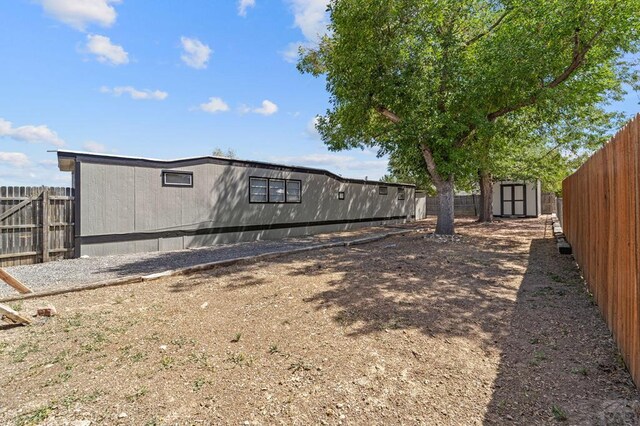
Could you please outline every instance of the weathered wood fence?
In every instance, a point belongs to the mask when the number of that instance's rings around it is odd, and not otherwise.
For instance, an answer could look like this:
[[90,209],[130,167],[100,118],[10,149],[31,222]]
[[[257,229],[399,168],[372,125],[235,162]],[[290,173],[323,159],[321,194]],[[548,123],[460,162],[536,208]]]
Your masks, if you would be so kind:
[[555,194],[551,192],[546,192],[541,194],[541,199],[542,203],[541,214],[548,214],[557,213],[557,198]]
[[[457,216],[476,216],[479,214],[480,206],[480,195],[462,195],[454,197],[454,214]],[[437,197],[426,197],[426,215],[437,215],[439,210],[438,200]]]
[[616,341],[636,384],[640,386],[640,115],[624,127],[603,149],[598,152],[577,171],[563,182],[563,229],[572,247],[575,258]]
[[9,266],[38,263],[56,259],[73,257],[74,235],[74,197],[72,188],[50,187],[0,187],[0,266]]

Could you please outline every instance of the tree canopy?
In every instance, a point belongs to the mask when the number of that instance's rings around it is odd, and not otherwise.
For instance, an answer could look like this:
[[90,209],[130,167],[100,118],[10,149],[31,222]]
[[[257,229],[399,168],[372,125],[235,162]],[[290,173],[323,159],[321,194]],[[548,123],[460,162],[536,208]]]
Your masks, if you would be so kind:
[[635,77],[624,59],[627,52],[637,52],[640,29],[640,0],[422,0],[332,0],[329,5],[330,31],[317,48],[304,51],[298,64],[301,71],[326,76],[331,106],[318,121],[318,131],[331,150],[375,145],[383,153],[406,159],[422,156],[424,166],[440,197],[440,211],[436,232],[453,233],[453,185],[456,177],[470,176],[479,169],[478,141],[491,141],[485,154],[492,155],[494,141],[500,141],[509,127],[501,124],[529,107],[554,115],[559,111],[601,103],[623,90],[621,85]]

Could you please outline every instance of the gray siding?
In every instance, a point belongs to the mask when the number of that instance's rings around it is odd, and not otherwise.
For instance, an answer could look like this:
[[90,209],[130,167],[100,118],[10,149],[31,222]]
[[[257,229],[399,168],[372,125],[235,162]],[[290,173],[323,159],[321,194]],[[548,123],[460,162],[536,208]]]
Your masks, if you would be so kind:
[[[193,188],[162,187],[160,168],[88,163],[83,161],[80,165],[81,177],[81,236],[88,236],[181,230],[195,230],[205,228],[372,218],[402,216],[408,219],[414,214],[414,188],[406,187],[405,201],[397,199],[397,187],[389,186],[388,195],[379,195],[377,184],[345,183],[325,175],[228,165],[206,164],[170,169],[193,172]],[[316,226],[258,231],[215,234],[152,239],[143,241],[82,244],[81,255],[99,255],[177,249],[210,245],[216,243],[276,238],[374,225],[373,221],[363,223]],[[251,176],[302,180],[302,203],[266,204],[249,203],[249,180]],[[345,200],[338,200],[338,191],[345,191]]]

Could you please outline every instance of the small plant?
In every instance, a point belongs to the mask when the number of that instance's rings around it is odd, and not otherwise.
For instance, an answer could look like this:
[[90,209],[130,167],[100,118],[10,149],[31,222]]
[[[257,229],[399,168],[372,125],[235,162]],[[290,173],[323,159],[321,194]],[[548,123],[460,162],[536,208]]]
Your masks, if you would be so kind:
[[171,368],[172,364],[173,366],[174,361],[173,357],[169,356],[163,356],[161,363],[162,367],[166,369]]
[[23,362],[28,355],[33,352],[37,352],[39,347],[25,343],[22,343],[14,350],[13,355],[13,362],[16,363]]
[[269,353],[271,354],[275,354],[281,352],[276,344],[271,344],[269,348]]
[[23,303],[21,302],[15,302],[9,306],[15,311],[21,311],[23,307]]
[[548,273],[548,275],[551,279],[553,281],[557,283],[566,283],[566,281],[560,276],[554,273]]
[[235,337],[232,339],[231,340],[232,343],[236,343],[239,342],[242,336],[242,333],[236,333]]
[[239,353],[229,353],[229,357],[225,360],[234,364],[238,366],[242,366],[244,365],[251,366],[253,362],[252,358],[248,356],[241,352],[237,352]]
[[310,364],[306,363],[303,360],[299,360],[298,362],[292,363],[288,369],[295,373],[295,372],[302,371],[308,371],[312,369],[312,367]]
[[581,367],[579,368],[575,368],[570,371],[574,374],[578,374],[583,376],[587,376],[588,375],[588,371],[585,367]]
[[39,424],[46,420],[51,413],[55,407],[51,405],[47,405],[36,410],[19,416],[16,420],[16,426],[27,426]]
[[75,328],[81,327],[82,323],[81,319],[83,314],[77,313],[72,317],[71,318],[67,318],[65,326],[63,330],[66,332],[68,332]]
[[203,387],[205,383],[205,379],[203,378],[199,378],[194,381],[193,386],[194,391],[198,391]]
[[566,421],[568,418],[566,413],[560,406],[554,405],[552,407],[552,413],[554,417],[557,421]]
[[148,393],[148,389],[145,387],[141,387],[140,389],[136,390],[136,392],[135,393],[131,395],[127,395],[125,398],[128,402],[132,403],[137,401],[139,399],[144,396]]
[[538,344],[539,342],[539,338],[533,338],[529,340],[530,344]]
[[61,380],[63,382],[64,382],[68,381],[71,377],[71,373],[68,371],[63,371],[65,372],[61,372],[58,376]]
[[130,357],[130,359],[134,362],[138,362],[146,358],[145,354],[142,352],[137,352],[137,353]]
[[541,351],[535,351],[533,357],[534,358],[530,361],[530,365],[538,365],[543,361],[547,359],[546,355]]
[[193,345],[195,345],[195,341],[193,339],[189,340],[188,340],[183,337],[180,338],[171,340],[171,344],[172,344],[181,348],[186,345],[188,344]]

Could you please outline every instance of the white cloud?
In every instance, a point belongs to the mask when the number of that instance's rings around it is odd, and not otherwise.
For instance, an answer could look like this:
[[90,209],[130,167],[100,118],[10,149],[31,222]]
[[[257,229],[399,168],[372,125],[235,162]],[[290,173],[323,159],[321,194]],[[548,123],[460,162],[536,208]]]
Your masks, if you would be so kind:
[[229,106],[219,97],[210,97],[207,103],[200,104],[199,108],[203,111],[208,112],[214,114],[220,112],[224,112],[229,110]]
[[255,5],[255,0],[239,0],[238,3],[238,14],[243,17],[246,16],[247,9],[249,8],[253,8]]
[[109,27],[115,22],[117,15],[115,10],[112,5],[120,2],[120,0],[39,0],[45,12],[54,18],[70,26],[79,30],[84,31],[87,25],[94,23],[105,27]]
[[294,43],[289,43],[287,47],[282,51],[280,53],[286,62],[293,63],[297,63],[299,58],[299,51],[301,47],[308,48],[312,47],[312,43],[296,42],[292,42]]
[[196,69],[202,69],[206,68],[212,51],[210,47],[199,40],[194,38],[183,37],[180,38],[183,50],[181,58],[184,63],[189,66]]
[[343,174],[349,177],[363,178],[367,177],[372,180],[378,179],[386,173],[388,161],[384,158],[372,160],[362,160],[355,156],[329,153],[317,153],[297,156],[275,157],[270,158],[270,161],[294,165],[325,169]]
[[262,106],[253,110],[253,112],[259,114],[267,116],[274,114],[278,111],[278,106],[274,103],[268,100],[263,100],[262,105],[261,103]]
[[29,166],[30,162],[28,158],[24,153],[16,152],[0,152],[0,163],[5,163],[10,165],[14,167],[24,167]]
[[128,94],[132,99],[137,100],[158,100],[160,101],[166,99],[169,93],[163,91],[157,90],[152,91],[147,89],[139,90],[133,87],[129,86],[118,86],[113,88],[109,88],[104,86],[99,89],[103,93],[111,93],[115,96],[120,96],[123,94]]
[[315,43],[319,42],[322,36],[327,33],[327,26],[329,22],[329,18],[326,12],[329,0],[290,0],[291,5],[294,16],[294,25],[301,30],[306,40]]
[[14,128],[12,123],[4,119],[0,118],[0,137],[4,137],[24,142],[33,143],[46,143],[58,146],[64,146],[64,141],[58,137],[57,133],[53,131],[44,125],[27,125]]
[[87,141],[87,142],[83,144],[83,149],[89,152],[100,153],[106,153],[109,151],[106,146],[97,142],[93,141]]
[[275,114],[278,110],[278,106],[271,101],[267,100],[263,100],[260,107],[250,107],[244,104],[239,107],[238,110],[241,114],[254,113],[263,115],[267,116]]
[[128,54],[123,47],[112,43],[109,37],[98,35],[87,35],[87,42],[86,47],[88,52],[96,55],[98,61],[102,63],[108,63],[114,65],[118,65],[127,64],[129,61]]
[[320,134],[316,128],[316,126],[319,120],[319,116],[316,116],[311,119],[307,124],[305,131],[306,135],[312,139],[319,140],[321,140]]

